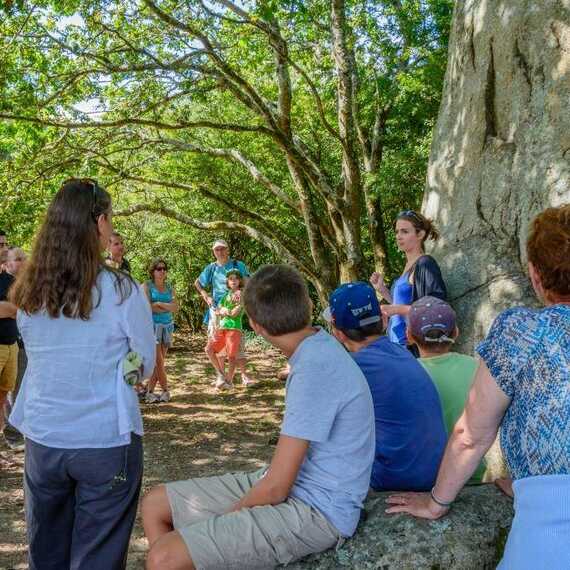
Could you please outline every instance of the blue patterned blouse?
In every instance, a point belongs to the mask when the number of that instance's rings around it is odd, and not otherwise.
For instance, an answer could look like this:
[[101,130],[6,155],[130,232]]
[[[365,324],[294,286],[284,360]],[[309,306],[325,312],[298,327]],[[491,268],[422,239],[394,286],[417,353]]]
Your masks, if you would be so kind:
[[542,475],[570,474],[570,305],[554,305],[541,310],[518,308],[506,310],[497,317],[486,339],[478,346],[477,351],[488,367],[498,386],[512,400],[501,423],[501,446],[513,479]]

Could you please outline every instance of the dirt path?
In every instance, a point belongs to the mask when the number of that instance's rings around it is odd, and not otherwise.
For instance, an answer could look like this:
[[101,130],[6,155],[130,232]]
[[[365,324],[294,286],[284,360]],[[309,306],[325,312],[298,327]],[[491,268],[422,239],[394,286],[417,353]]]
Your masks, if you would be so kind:
[[[203,337],[178,337],[166,363],[171,383],[172,402],[142,406],[145,428],[145,471],[143,485],[144,489],[165,481],[239,470],[253,470],[263,465],[271,456],[274,440],[278,433],[283,406],[284,385],[275,379],[276,370],[284,364],[284,360],[277,352],[253,343],[248,345],[251,374],[259,383],[246,389],[238,383],[233,391],[219,394],[209,385],[213,377],[212,369],[203,353]],[[27,569],[22,484],[23,454],[16,455],[1,443],[0,448],[0,569]],[[138,519],[131,541],[128,569],[142,569],[146,546]]]

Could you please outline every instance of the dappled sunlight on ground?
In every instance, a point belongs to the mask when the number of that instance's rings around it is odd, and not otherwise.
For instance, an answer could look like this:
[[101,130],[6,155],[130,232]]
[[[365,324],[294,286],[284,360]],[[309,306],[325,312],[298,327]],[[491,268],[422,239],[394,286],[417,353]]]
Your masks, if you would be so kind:
[[[284,383],[276,380],[276,372],[286,361],[277,351],[264,349],[258,342],[248,349],[248,372],[258,383],[247,388],[240,385],[240,374],[236,374],[236,387],[231,391],[219,393],[209,384],[215,375],[203,351],[204,337],[186,337],[178,334],[174,347],[167,358],[167,370],[171,384],[172,401],[166,404],[142,405],[145,430],[145,466],[143,492],[154,485],[177,479],[222,473],[227,471],[254,470],[262,466],[270,459],[282,416],[284,391]],[[22,484],[23,454],[15,455],[0,443],[0,570],[25,568],[25,533]],[[129,570],[142,569],[147,546],[138,519],[130,544]]]

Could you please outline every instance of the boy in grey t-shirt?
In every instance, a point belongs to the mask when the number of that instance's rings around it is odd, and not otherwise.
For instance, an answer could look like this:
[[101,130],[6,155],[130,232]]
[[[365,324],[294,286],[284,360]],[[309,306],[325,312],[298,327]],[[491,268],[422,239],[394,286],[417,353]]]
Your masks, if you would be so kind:
[[275,265],[262,268],[250,279],[243,294],[243,301],[253,329],[282,351],[289,359],[291,370],[287,383],[284,419],[279,440],[269,468],[252,473],[240,473],[176,482],[154,488],[143,501],[143,522],[150,545],[148,569],[161,568],[169,564],[178,568],[266,568],[289,563],[306,555],[326,550],[355,531],[363,501],[367,493],[374,454],[374,413],[371,395],[363,374],[350,356],[335,339],[322,330],[311,326],[311,304],[305,282],[297,271],[288,266]]

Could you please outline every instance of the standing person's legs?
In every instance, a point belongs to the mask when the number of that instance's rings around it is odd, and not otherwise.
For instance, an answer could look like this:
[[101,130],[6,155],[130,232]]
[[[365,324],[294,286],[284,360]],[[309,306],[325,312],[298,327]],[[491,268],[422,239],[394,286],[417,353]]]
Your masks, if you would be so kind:
[[10,345],[0,345],[0,432],[3,432],[5,423],[5,413],[4,406],[8,393],[15,388],[17,373],[18,351],[17,342]]
[[142,437],[132,434],[131,445],[102,449],[90,449],[78,450],[69,466],[70,472],[77,481],[75,520],[71,550],[70,570],[123,570],[126,566],[129,541],[136,514],[138,499],[142,482],[143,460]]
[[225,329],[218,329],[214,337],[209,339],[205,349],[205,351],[210,361],[216,372],[216,379],[212,384],[220,390],[232,387],[231,384],[227,384],[224,366],[224,357],[221,356],[222,351],[225,350],[227,334],[229,331]]
[[75,504],[75,483],[67,471],[67,460],[71,451],[46,447],[27,439],[26,445],[24,481],[24,491],[28,546],[28,561],[30,570],[58,570],[69,568]]
[[6,424],[5,413],[4,409],[5,407],[4,405],[7,399],[8,393],[8,391],[0,389],[0,432],[3,432]]
[[237,357],[237,365],[240,370],[241,374],[242,382],[245,385],[252,384],[255,382],[247,374],[247,358],[245,350],[245,346],[246,342],[245,335],[242,330],[240,340],[239,349]]
[[[27,356],[23,345],[19,345],[17,364],[17,374],[15,388],[9,393],[4,406],[6,420],[8,419],[16,400],[21,384],[27,365]],[[4,434],[9,445],[14,449],[17,447],[21,451],[24,441],[23,435],[15,428],[7,422],[6,422]]]
[[157,383],[159,378],[159,367],[164,364],[161,363],[162,357],[161,345],[157,343],[156,348],[156,354],[155,367],[152,375],[148,382],[147,389],[147,395],[152,394]]
[[239,353],[241,340],[243,335],[242,335],[241,331],[235,330],[228,330],[226,333],[226,341],[225,346],[228,359],[228,372],[226,376],[226,379],[229,384],[233,384],[233,380],[235,372],[238,353]]
[[167,378],[165,367],[165,361],[169,346],[162,343],[158,345],[161,356],[161,364],[158,368],[158,381],[163,391],[166,392],[168,391]]

